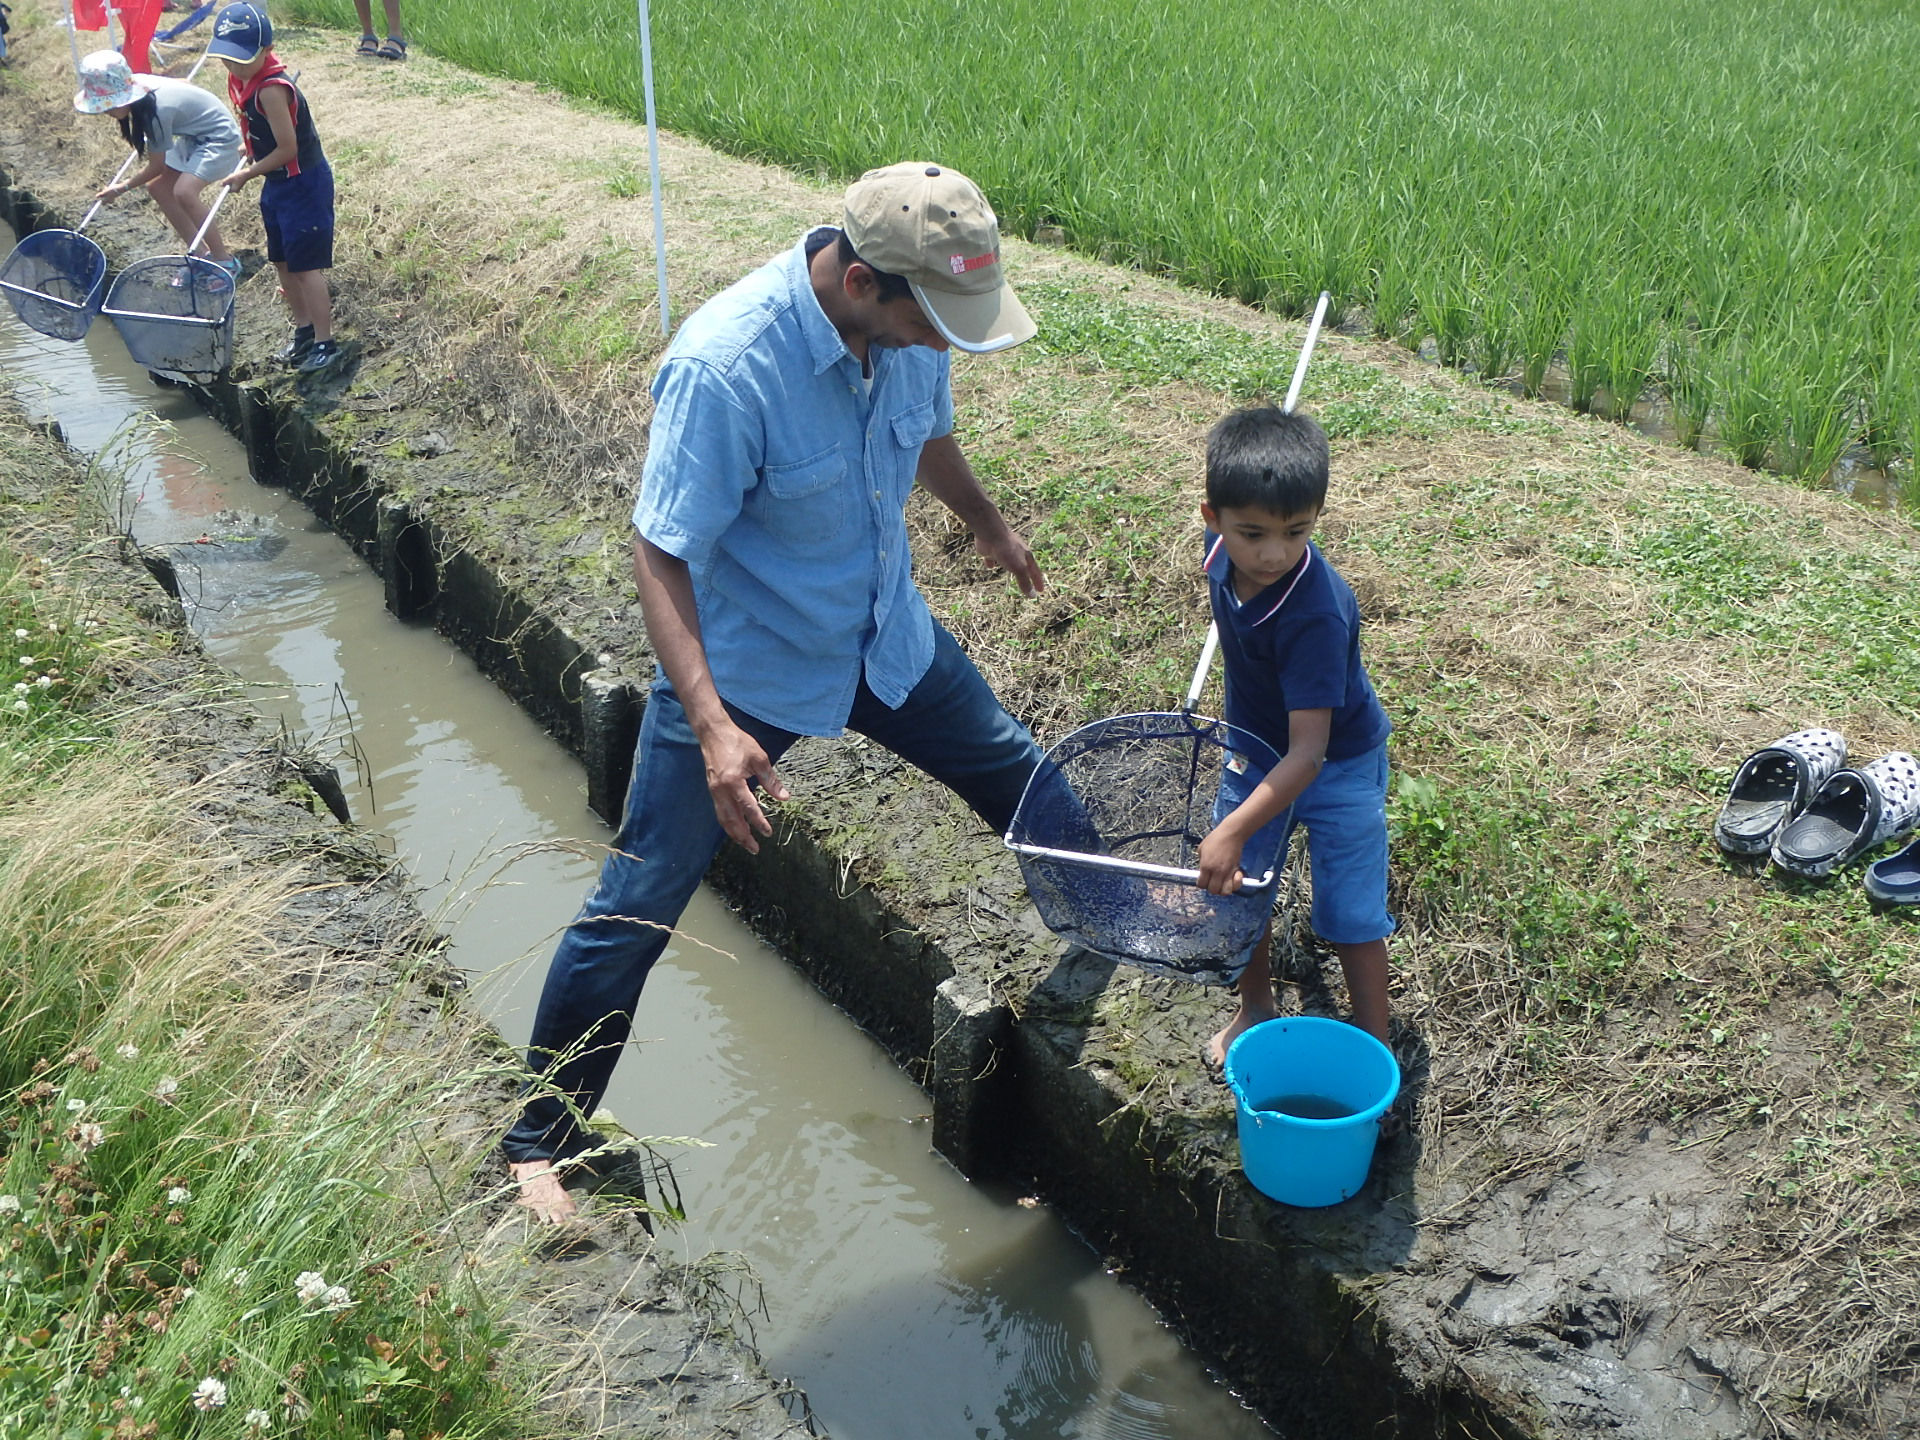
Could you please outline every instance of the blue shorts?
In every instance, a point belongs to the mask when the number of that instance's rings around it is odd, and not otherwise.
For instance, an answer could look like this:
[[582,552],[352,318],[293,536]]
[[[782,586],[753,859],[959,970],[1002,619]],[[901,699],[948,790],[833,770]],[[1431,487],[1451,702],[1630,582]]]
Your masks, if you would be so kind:
[[259,205],[267,240],[267,259],[295,273],[331,268],[334,230],[334,195],[331,169],[322,168],[264,183]]
[[[1386,938],[1398,928],[1388,911],[1388,835],[1385,808],[1388,774],[1385,743],[1349,759],[1327,761],[1316,778],[1297,796],[1288,819],[1288,837],[1296,825],[1305,824],[1312,884],[1311,924],[1318,937],[1332,944],[1359,944]],[[1244,772],[1224,771],[1215,809],[1216,824],[1252,794],[1265,775],[1249,766]]]

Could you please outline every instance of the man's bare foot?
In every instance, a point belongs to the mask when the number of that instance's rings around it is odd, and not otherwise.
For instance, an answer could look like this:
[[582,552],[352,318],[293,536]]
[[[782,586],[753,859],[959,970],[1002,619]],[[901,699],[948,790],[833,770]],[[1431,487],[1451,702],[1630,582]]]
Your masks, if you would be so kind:
[[509,1164],[509,1171],[519,1191],[514,1202],[529,1209],[541,1224],[560,1225],[577,1217],[578,1207],[562,1183],[560,1171],[548,1159]]

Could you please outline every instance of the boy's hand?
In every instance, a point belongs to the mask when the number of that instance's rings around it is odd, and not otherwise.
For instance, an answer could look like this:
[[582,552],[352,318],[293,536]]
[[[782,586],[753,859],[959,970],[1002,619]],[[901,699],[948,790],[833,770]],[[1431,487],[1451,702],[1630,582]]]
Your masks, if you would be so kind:
[[222,180],[222,185],[230,191],[237,191],[245,187],[252,177],[243,171],[238,171]]
[[1245,839],[1232,829],[1229,821],[1218,826],[1203,839],[1199,850],[1198,865],[1200,885],[1210,893],[1223,896],[1236,893],[1244,878],[1240,863]]

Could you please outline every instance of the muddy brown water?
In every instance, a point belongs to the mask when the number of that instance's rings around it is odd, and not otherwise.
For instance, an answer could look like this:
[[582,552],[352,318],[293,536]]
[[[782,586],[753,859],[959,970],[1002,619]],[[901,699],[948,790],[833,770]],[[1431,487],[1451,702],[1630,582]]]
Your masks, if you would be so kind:
[[[739,1254],[765,1288],[756,1338],[769,1369],[804,1389],[823,1428],[839,1440],[1212,1437],[1249,1440],[1273,1434],[1045,1209],[970,1184],[930,1150],[924,1097],[874,1044],[704,890],[654,974],[609,1104],[637,1132],[704,1142],[670,1149],[688,1220],[665,1234],[689,1261],[714,1251]],[[514,1044],[523,1044],[554,933],[583,895],[608,832],[586,807],[580,767],[446,641],[385,611],[380,581],[300,504],[248,477],[243,450],[183,392],[155,388],[103,320],[81,345],[36,336],[7,312],[0,324],[0,371],[36,418],[57,419],[72,444],[126,472],[118,516],[143,544],[172,552],[191,624],[212,654],[254,688],[262,705],[337,761],[355,820],[386,837],[453,938],[455,959],[475,978],[475,998]]]

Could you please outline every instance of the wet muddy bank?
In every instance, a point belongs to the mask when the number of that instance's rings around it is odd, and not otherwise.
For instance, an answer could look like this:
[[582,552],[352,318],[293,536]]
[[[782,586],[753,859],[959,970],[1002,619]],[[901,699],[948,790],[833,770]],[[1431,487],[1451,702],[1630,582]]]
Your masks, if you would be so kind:
[[[413,884],[369,832],[336,822],[322,797],[331,768],[288,742],[284,731],[262,720],[233,677],[207,657],[141,550],[109,525],[86,460],[65,448],[55,428],[33,429],[8,400],[0,408],[0,540],[55,585],[80,588],[94,617],[134,641],[116,650],[102,705],[135,711],[150,752],[180,790],[177,822],[183,843],[273,872],[297,864],[301,883],[277,925],[290,988],[324,987],[339,1025],[352,1026],[384,1007],[406,1042],[454,1072],[496,1071],[498,1037],[477,1051],[462,1006],[463,980],[442,957],[443,941],[416,905]],[[549,1350],[554,1406],[614,1432],[697,1437],[728,1434],[776,1440],[812,1433],[801,1420],[806,1402],[769,1378],[741,1338],[750,1328],[726,1297],[656,1255],[653,1239],[632,1215],[605,1210],[567,1247],[543,1246],[506,1202],[504,1166],[484,1180],[495,1189],[485,1250],[500,1286],[520,1293],[519,1322]],[[512,1101],[509,1084],[470,1092],[449,1124],[484,1134]]]
[[[1248,1191],[1236,1168],[1230,1106],[1195,1063],[1221,1000],[1070,960],[1031,917],[1012,864],[954,803],[863,746],[803,746],[787,768],[805,781],[762,862],[729,856],[721,877],[811,975],[931,1087],[942,1145],[979,1173],[1013,1176],[1053,1202],[1271,1415],[1301,1432],[1734,1435],[1756,1427],[1769,1358],[1748,1345],[1709,1338],[1684,1291],[1693,1256],[1712,1255],[1729,1225],[1717,1135],[1646,1127],[1592,1144],[1549,1136],[1524,1112],[1502,1122],[1507,1159],[1495,1165],[1439,1115],[1387,1150],[1360,1199],[1324,1215],[1279,1211]],[[506,437],[520,415],[400,356],[399,312],[387,323],[358,297],[395,257],[360,257],[337,278],[364,352],[332,393],[302,392],[263,363],[282,332],[268,280],[243,287],[237,386],[214,395],[269,473],[314,501],[385,574],[395,605],[428,609],[574,748],[608,756],[602,796],[613,795],[648,656],[617,565],[590,570],[575,562],[624,549],[624,498],[614,486],[563,525]],[[9,141],[8,170],[35,194],[72,190],[82,181],[48,139],[72,120],[54,109]],[[115,214],[111,247],[123,258],[157,249],[160,233]],[[1418,1097],[1427,1079],[1419,1006],[1409,1011],[1411,1079]],[[1325,981],[1302,992],[1307,1004],[1338,1012]],[[604,700],[605,725],[589,726],[584,698]],[[669,148],[671,165],[693,164],[687,148]]]

